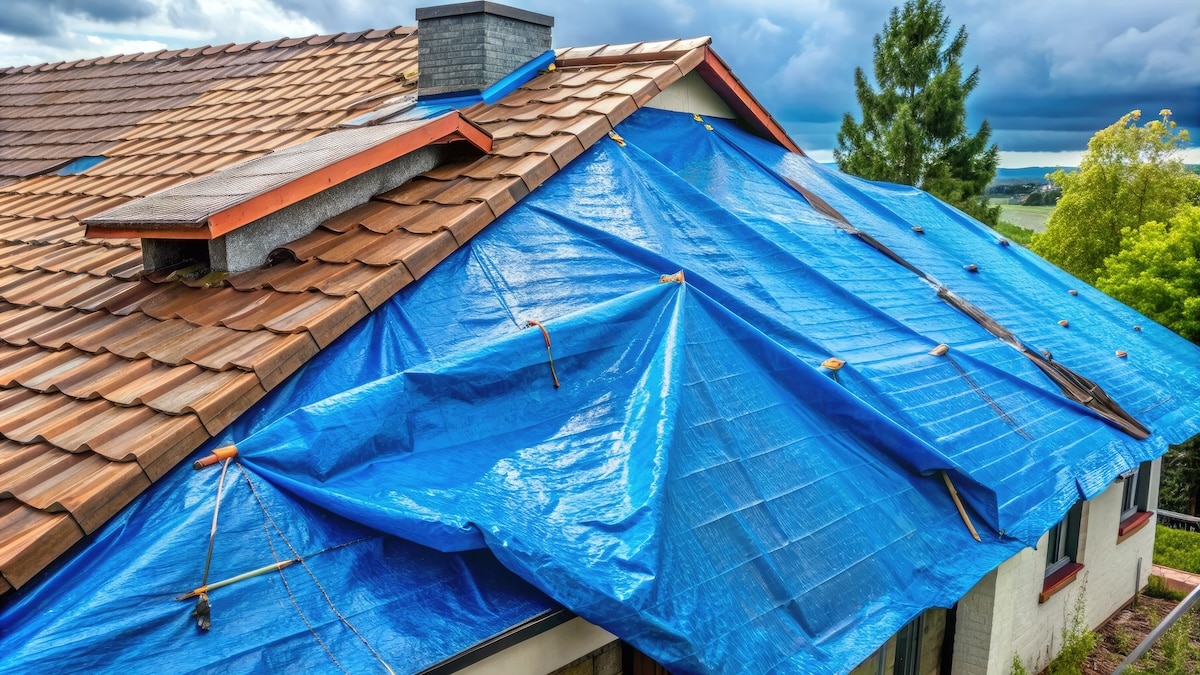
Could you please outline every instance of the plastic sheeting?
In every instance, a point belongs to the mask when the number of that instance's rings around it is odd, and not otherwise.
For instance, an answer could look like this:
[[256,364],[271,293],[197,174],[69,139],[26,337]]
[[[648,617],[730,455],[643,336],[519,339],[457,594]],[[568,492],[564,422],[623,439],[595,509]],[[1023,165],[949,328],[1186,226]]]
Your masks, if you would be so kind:
[[396,673],[417,672],[558,605],[502,567],[489,552],[443,553],[375,531],[296,500],[236,463],[227,471],[209,582],[217,582],[294,556],[288,543],[306,558],[307,569],[300,564],[212,591],[212,630],[201,633],[190,613],[197,602],[174,599],[201,584],[220,466],[193,472],[191,460],[253,432],[293,409],[424,360],[420,347],[404,339],[404,312],[386,304],[319,355],[216,439],[150,489],[34,582],[0,600],[0,673],[85,672],[159,673],[166,672],[387,672],[370,650],[375,650]]
[[[386,533],[383,542],[413,541],[497,574],[470,587],[526,616],[548,602],[488,565],[487,548],[512,572],[578,614],[626,639],[675,672],[843,672],[855,666],[920,610],[952,604],[987,572],[1056,523],[1080,496],[1094,497],[1119,475],[1197,431],[1200,383],[1195,347],[1014,246],[1000,247],[996,234],[917,191],[844,177],[718,120],[642,109],[619,128],[625,146],[604,139],[388,305],[338,358],[384,350],[361,377],[327,354],[236,428],[244,470],[302,520]],[[137,536],[106,547],[96,544],[0,616],[0,627],[62,602],[63,613],[0,643],[22,648],[9,664],[37,664],[34,654],[69,651],[72,626],[105,640],[102,597],[142,593],[130,574],[72,595],[65,582],[97,570],[105,551],[120,551],[151,571],[184,548],[196,558],[208,524],[203,512],[186,538],[129,552]],[[971,301],[1027,343],[1092,379],[1155,432],[1137,442],[1063,394],[1029,360],[937,297],[938,282]],[[786,182],[794,179],[935,280],[932,284],[840,229]],[[433,639],[444,626],[497,603],[454,595],[439,624],[390,626],[381,654],[400,642]],[[143,621],[141,642],[161,651],[202,642],[175,603],[165,629]],[[328,666],[328,658],[303,627],[282,643],[282,654]],[[939,476],[945,469],[970,507],[984,543],[971,541]],[[216,478],[177,474],[148,499],[183,499],[184,485]],[[213,626],[263,595],[217,600]],[[257,524],[228,532],[264,546],[261,510],[251,504]],[[529,321],[542,321],[549,331],[560,388],[554,388],[543,335]],[[340,643],[363,669],[375,661],[339,629]],[[369,607],[390,592],[367,583],[350,585]],[[658,283],[659,276],[683,269],[687,283]],[[436,600],[417,583],[412,595],[436,610]],[[246,633],[269,654],[278,639]],[[819,365],[831,356],[847,362],[837,373]],[[363,610],[374,621],[394,621],[388,611]],[[346,539],[328,535],[312,544],[316,550]],[[928,354],[939,342],[952,346],[947,357]],[[357,545],[316,556],[331,562]]]

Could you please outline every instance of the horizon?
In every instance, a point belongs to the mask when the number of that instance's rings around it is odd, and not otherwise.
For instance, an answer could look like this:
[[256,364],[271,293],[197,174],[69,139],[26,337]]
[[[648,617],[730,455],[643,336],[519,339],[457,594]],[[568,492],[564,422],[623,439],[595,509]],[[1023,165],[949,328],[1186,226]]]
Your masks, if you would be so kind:
[[[1078,168],[1081,157],[1085,151],[1081,150],[1046,152],[1007,152],[1001,149],[998,169],[1020,169],[1053,167]],[[805,150],[805,153],[814,160],[824,164],[835,164],[832,149]],[[1190,147],[1180,151],[1180,157],[1187,165],[1200,165],[1200,148]]]

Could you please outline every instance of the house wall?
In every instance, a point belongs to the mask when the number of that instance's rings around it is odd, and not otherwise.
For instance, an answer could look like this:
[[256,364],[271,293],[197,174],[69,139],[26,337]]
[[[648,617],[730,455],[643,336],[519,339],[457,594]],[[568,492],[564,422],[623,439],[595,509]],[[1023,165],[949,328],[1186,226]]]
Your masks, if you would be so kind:
[[[571,675],[617,675],[611,671],[614,659],[609,653],[617,638],[607,631],[576,616],[569,621],[505,649],[458,671],[463,675],[506,675],[516,673],[540,674],[553,673],[565,668],[578,668],[567,672]],[[620,653],[618,648],[615,660],[619,673]]]
[[[922,628],[919,675],[938,675],[941,671],[940,665],[941,653],[946,628],[947,610],[937,608],[924,611],[924,622]],[[891,674],[894,669],[897,647],[897,639],[894,635],[868,659],[851,671],[849,675],[878,675]]]
[[[1044,583],[1046,534],[1039,541],[1037,549],[1025,548],[986,576],[958,603],[953,672],[965,675],[1009,675],[1014,656],[1018,656],[1028,672],[1039,672],[1062,647],[1062,631],[1072,620],[1078,599],[1082,594],[1085,619],[1090,628],[1097,627],[1133,597],[1136,588],[1145,587],[1150,571],[1154,537],[1154,517],[1145,527],[1118,543],[1122,490],[1119,481],[1085,504],[1082,513],[1077,561],[1084,566],[1074,581],[1041,604],[1038,599]],[[1152,463],[1148,505],[1151,510],[1156,507],[1161,460]],[[1137,573],[1139,558],[1142,570]]]
[[550,675],[623,675],[623,651],[621,642],[615,640],[608,644],[555,671]]
[[697,72],[692,71],[671,85],[648,102],[645,107],[726,119],[737,119],[737,114],[708,86]]

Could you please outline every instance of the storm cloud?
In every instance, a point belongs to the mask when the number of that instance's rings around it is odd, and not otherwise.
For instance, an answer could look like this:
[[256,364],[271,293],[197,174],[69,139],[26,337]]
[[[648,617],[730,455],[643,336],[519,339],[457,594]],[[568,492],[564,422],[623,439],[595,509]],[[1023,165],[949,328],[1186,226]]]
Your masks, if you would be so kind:
[[0,34],[38,38],[52,38],[65,34],[71,21],[80,18],[113,24],[138,20],[152,15],[157,9],[151,0],[5,0],[3,9],[0,13]]
[[[1122,0],[1011,0],[1005,3],[947,0],[944,4],[954,26],[965,25],[970,35],[963,63],[981,67],[981,84],[968,102],[972,126],[987,118],[1003,151],[1081,150],[1093,133],[1136,107],[1152,114],[1169,107],[1183,126],[1200,128],[1200,1],[1158,0],[1152,3],[1129,3]],[[744,0],[734,3],[712,0],[509,0],[513,5],[555,16],[555,46],[629,42],[711,34],[717,52],[804,148],[833,148],[842,115],[859,113],[852,86],[855,66],[871,72],[872,40],[898,0]],[[364,0],[10,0],[0,20],[0,34],[42,38],[49,44],[81,22],[112,24],[108,37],[158,40],[173,47],[279,37],[296,29],[335,32],[413,24],[414,8],[438,3]],[[145,26],[150,16],[171,35],[148,35]],[[141,20],[140,31],[120,29]],[[243,9],[248,2],[256,6],[252,13]]]

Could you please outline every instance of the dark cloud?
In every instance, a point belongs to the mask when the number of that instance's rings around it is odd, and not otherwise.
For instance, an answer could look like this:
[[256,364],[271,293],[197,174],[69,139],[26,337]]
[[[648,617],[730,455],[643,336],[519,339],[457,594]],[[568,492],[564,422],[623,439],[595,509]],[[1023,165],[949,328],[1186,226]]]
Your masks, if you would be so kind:
[[[1156,113],[1162,107],[1172,108],[1181,124],[1200,128],[1200,12],[1197,0],[1169,0],[1132,4],[1119,0],[1012,0],[1004,3],[946,0],[946,10],[955,27],[965,25],[970,36],[963,63],[981,67],[981,84],[967,104],[972,129],[987,118],[1002,150],[1081,150],[1092,134],[1135,107]],[[712,35],[715,49],[804,148],[832,148],[843,114],[859,112],[853,89],[854,68],[872,69],[872,39],[899,0],[745,0],[735,3],[713,0],[620,0],[569,2],[562,0],[513,1],[523,8],[556,16],[555,45],[584,45]],[[310,17],[333,31],[412,22],[415,8],[436,2],[392,4],[385,8],[363,5],[354,9],[332,0],[276,0],[283,7]]]
[[59,25],[55,17],[47,14],[37,6],[35,0],[27,3],[17,2],[4,8],[0,13],[0,34],[41,38],[57,34]]
[[[1200,128],[1200,2],[1196,0],[1156,0],[1152,3],[1129,3],[1124,0],[1016,0],[999,3],[970,0],[944,0],[954,27],[965,25],[970,36],[963,62],[981,67],[981,84],[967,104],[972,128],[987,118],[1003,150],[1082,150],[1091,134],[1135,107],[1155,114],[1160,107],[1172,107],[1180,124]],[[842,115],[859,111],[853,89],[854,67],[871,68],[872,42],[897,0],[647,0],[507,0],[511,5],[555,16],[554,45],[573,46],[713,35],[715,49],[804,148],[832,148]],[[53,36],[72,16],[112,22],[143,17],[153,11],[152,0],[3,0],[7,7],[0,14],[0,32],[29,36]],[[440,4],[439,0],[384,2],[376,0],[271,0],[281,13],[307,18],[328,33],[413,24],[416,7]],[[205,0],[167,0],[165,16],[173,26],[213,32],[212,42],[238,41],[226,35],[234,31],[206,14]]]
[[0,10],[0,34],[23,37],[46,38],[61,35],[73,18],[84,18],[100,22],[115,23],[140,19],[151,15],[156,11],[153,3],[148,0],[5,0],[3,10]]
[[140,19],[152,15],[155,11],[155,5],[148,0],[37,0],[37,4],[45,10],[56,11],[73,16],[82,16],[98,21],[113,23]]

